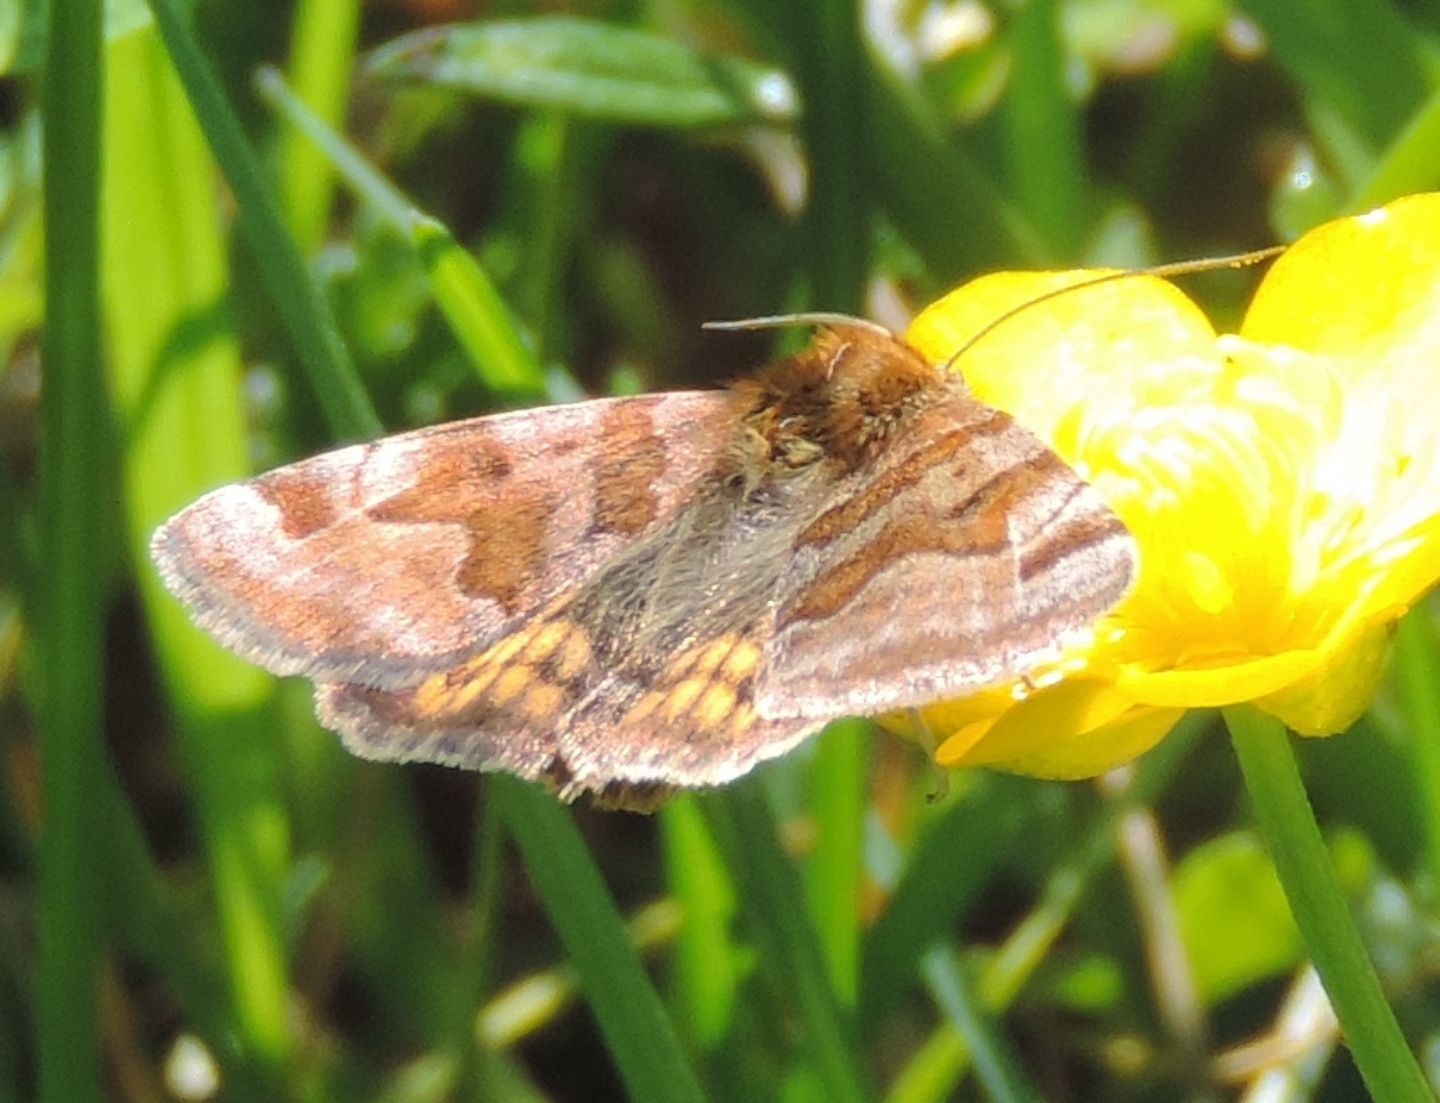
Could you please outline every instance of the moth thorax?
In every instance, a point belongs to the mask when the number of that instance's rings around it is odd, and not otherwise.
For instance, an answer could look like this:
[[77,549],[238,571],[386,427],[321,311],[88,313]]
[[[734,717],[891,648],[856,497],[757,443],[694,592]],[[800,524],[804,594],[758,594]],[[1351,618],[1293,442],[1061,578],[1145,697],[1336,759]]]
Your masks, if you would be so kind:
[[836,325],[822,329],[808,348],[772,365],[754,379],[738,384],[735,392],[756,449],[771,464],[796,471],[822,461],[850,470],[870,461],[905,420],[946,390],[942,374],[912,347],[896,337],[865,327]]
[[897,339],[885,339],[863,330],[860,339],[844,348],[837,356],[827,389],[823,423],[819,428],[819,437],[828,453],[844,466],[852,468],[869,462],[913,415],[945,392],[945,385],[939,372],[913,349]]

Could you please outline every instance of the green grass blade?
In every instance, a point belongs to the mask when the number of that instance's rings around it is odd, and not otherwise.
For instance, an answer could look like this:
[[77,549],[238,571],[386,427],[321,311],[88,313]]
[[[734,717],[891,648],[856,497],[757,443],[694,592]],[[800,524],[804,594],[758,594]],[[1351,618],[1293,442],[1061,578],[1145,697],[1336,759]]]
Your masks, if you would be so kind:
[[[863,307],[872,233],[872,206],[865,164],[867,72],[860,32],[858,6],[846,0],[809,0],[783,7],[787,54],[794,58],[805,112],[801,127],[810,174],[805,219],[808,298],[819,309],[859,314]],[[860,925],[859,904],[865,807],[865,768],[868,757],[868,725],[853,721],[836,725],[817,743],[810,779],[817,830],[816,845],[807,865],[809,900],[834,993],[847,1008],[853,1008],[858,988]]]
[[[1151,804],[1167,786],[1190,751],[1203,721],[1203,714],[1193,714],[1142,760],[1130,785],[1102,808],[1061,862],[1050,871],[1037,904],[1012,931],[979,974],[977,985],[979,999],[987,1012],[995,1015],[1008,1007],[1044,962],[1095,878],[1113,859],[1117,824],[1134,808]],[[972,1063],[969,1038],[947,1022],[916,1054],[890,1087],[889,1103],[914,1103],[951,1097]],[[924,871],[928,879],[943,878],[944,872],[931,860],[922,865],[917,860],[915,872],[908,871],[904,885],[916,883]],[[987,850],[975,860],[991,866],[1005,862],[1005,853]],[[953,852],[965,845],[960,835],[947,833]],[[931,840],[941,833],[936,830],[920,853],[937,854],[938,850]],[[918,911],[913,899],[900,906],[901,893],[897,892],[895,905]],[[905,891],[923,903],[924,887]],[[908,970],[891,984],[909,982],[913,970]],[[921,948],[934,942],[938,935],[930,933]],[[1015,790],[1025,783],[1004,779]],[[906,926],[896,924],[903,935]]]
[[823,309],[857,314],[862,305],[871,236],[869,182],[863,155],[867,144],[867,71],[860,34],[858,6],[848,0],[805,0],[785,6],[789,53],[796,59],[801,96],[806,108],[801,125],[809,169],[809,187],[805,215],[811,304]]
[[235,194],[240,222],[274,304],[285,323],[316,396],[337,436],[348,439],[367,439],[378,435],[382,428],[357,375],[325,299],[284,226],[279,205],[178,0],[148,0],[158,28],[216,160]]
[[1066,88],[1066,59],[1060,36],[1060,5],[1053,0],[1036,0],[1015,9],[1009,23],[1013,59],[1011,80],[1004,105],[1009,187],[1052,256],[1074,258],[1083,243],[1090,211],[1090,188],[1083,155],[1083,126],[1078,107]]
[[410,235],[426,270],[437,303],[455,335],[491,390],[502,395],[539,397],[545,390],[545,376],[542,366],[525,341],[499,291],[474,256],[456,242],[448,229],[436,220],[422,217],[414,221]]
[[1129,183],[1131,193],[1146,204],[1165,204],[1176,187],[1175,176],[1184,171],[1182,157],[1188,143],[1193,142],[1196,129],[1203,125],[1210,105],[1208,97],[1218,63],[1219,45],[1213,35],[1198,35],[1185,40],[1162,71],[1151,76],[1154,93],[1140,103],[1141,116],[1132,128],[1123,176]]
[[[957,144],[915,80],[872,36],[865,36],[859,58],[842,53],[834,72],[802,96],[807,112],[814,109],[810,98],[831,88],[831,82],[849,81],[841,91],[844,104],[858,103],[865,116],[852,119],[854,128],[865,137],[855,146],[862,159],[858,169],[874,193],[874,200],[923,259],[943,286],[985,267],[1043,264],[1048,259],[1045,244],[996,184]],[[742,13],[758,39],[775,48],[787,50],[792,64],[798,65],[806,26],[796,16],[807,9],[755,0],[734,0],[733,7]],[[846,234],[861,232],[854,226]]]
[[795,95],[782,72],[742,59],[698,52],[670,38],[590,20],[564,16],[538,16],[534,18],[459,24],[422,30],[394,40],[372,53],[365,70],[372,76],[440,85],[525,107],[561,110],[578,116],[618,123],[689,129],[760,122],[785,123],[795,117]]
[[259,73],[256,83],[261,95],[316,146],[354,192],[371,205],[399,235],[411,242],[420,258],[438,306],[487,387],[500,394],[540,396],[544,391],[544,371],[525,341],[493,283],[474,257],[458,243],[443,225],[417,208],[290,90],[276,70],[266,68]]
[[854,719],[835,722],[822,734],[810,772],[811,795],[808,803],[817,827],[816,844],[807,864],[807,888],[817,931],[837,998],[848,1008],[854,1008],[859,993],[861,894],[864,873],[863,848],[867,803],[866,799],[870,742],[876,735],[868,721]]
[[[329,937],[347,946],[346,967],[364,975],[377,994],[387,1027],[418,1047],[453,1048],[459,1021],[474,1004],[465,968],[451,941],[435,935],[450,919],[444,894],[426,846],[425,834],[413,807],[410,779],[389,766],[357,763],[339,828],[344,834],[336,860],[336,894],[330,898]],[[296,964],[307,972],[310,985],[323,990],[336,981],[330,974],[343,964],[332,960],[318,976],[307,959]]]
[[459,966],[459,989],[464,998],[455,1023],[455,1043],[459,1060],[459,1078],[476,1098],[484,1098],[483,1092],[503,1070],[503,1063],[479,1036],[474,1008],[482,1006],[487,995],[494,988],[501,929],[505,837],[499,809],[494,802],[482,799],[473,824],[466,944]]
[[775,821],[760,783],[753,781],[701,798],[710,823],[741,892],[742,911],[777,987],[793,1000],[803,1028],[805,1042],[828,1100],[844,1103],[871,1098],[856,1058],[855,1026],[837,999],[829,979],[823,952],[806,908],[795,905],[803,897],[797,871],[780,848]]
[[860,1007],[865,1035],[879,1026],[914,980],[920,956],[949,931],[996,870],[1006,851],[1015,843],[1028,816],[1035,812],[1026,786],[1010,778],[979,777],[972,790],[956,798],[916,846],[886,908],[867,935],[864,946]]
[[978,997],[960,962],[949,948],[935,947],[921,959],[921,971],[934,998],[958,1033],[965,1038],[977,1075],[989,1099],[1002,1103],[1040,1103],[1042,1097],[1024,1074],[1014,1053]]
[[729,1029],[736,1002],[741,966],[740,957],[730,932],[736,909],[736,891],[693,794],[674,798],[658,813],[666,871],[666,881],[682,911],[683,919],[674,954],[674,986],[679,1018],[696,1044],[708,1050],[718,1044]]
[[983,970],[980,980],[981,995],[991,1012],[1007,1008],[1042,963],[1097,875],[1113,861],[1117,827],[1132,810],[1152,805],[1173,780],[1208,721],[1208,714],[1192,712],[1155,748],[1142,758],[1129,785],[1107,803],[1079,838],[1071,852],[1050,873],[1037,906],[1015,928]]
[[604,177],[617,136],[610,128],[595,125],[557,111],[537,111],[525,118],[516,129],[494,229],[488,240],[492,245],[497,239],[510,241],[524,259],[514,276],[511,294],[515,310],[527,322],[541,360],[557,359],[565,347],[570,322],[564,315],[566,284],[575,267],[575,246],[593,217],[597,193],[596,182]]
[[922,93],[882,54],[872,47],[870,57],[867,172],[875,179],[884,208],[902,234],[924,258],[938,280],[945,284],[984,268],[1042,264],[1052,260],[1039,234],[986,174],[954,144]]
[[1398,626],[1393,668],[1406,718],[1406,747],[1409,751],[1415,784],[1423,811],[1425,833],[1423,861],[1428,868],[1432,890],[1440,897],[1440,688],[1435,673],[1440,669],[1440,644],[1436,640],[1432,609],[1427,602],[1411,610]]
[[1302,781],[1288,734],[1281,722],[1251,706],[1240,706],[1224,712],[1252,805],[1304,940],[1341,1024],[1349,1048],[1373,1098],[1395,1103],[1430,1101],[1435,1099],[1391,1011],[1338,885]]
[[[292,28],[289,72],[297,97],[331,128],[344,126],[359,26],[360,0],[301,0],[295,6]],[[333,186],[333,169],[324,155],[298,133],[290,132],[281,140],[277,162],[281,175],[280,189],[288,225],[303,254],[309,256],[324,242],[328,229]]]
[[147,554],[149,535],[162,520],[200,492],[248,472],[239,354],[225,309],[228,275],[213,206],[214,171],[195,120],[152,28],[113,41],[109,48],[106,187],[105,292],[109,364],[125,437],[124,471],[130,548],[177,721],[212,876],[239,1041],[248,1059],[275,1074],[291,1053],[288,968],[275,889],[288,872],[288,832],[270,702],[271,681],[259,670],[232,657],[192,626],[182,608],[161,586]]
[[642,1103],[680,1103],[704,1098],[670,1021],[639,960],[615,905],[566,810],[552,797],[531,784],[499,774],[489,782],[489,797],[499,803],[508,829],[518,843],[532,879],[581,980],[581,984],[632,1099]]
[[164,979],[189,1027],[227,1056],[233,1016],[227,983],[208,953],[215,932],[182,904],[151,856],[142,829],[113,772],[106,770],[109,793],[103,812],[112,863],[113,911],[108,922],[135,958]]
[[41,789],[45,817],[39,855],[37,1012],[39,1088],[43,1103],[79,1103],[100,1098],[97,992],[104,842],[99,831],[95,760],[105,753],[101,741],[102,634],[105,572],[95,560],[103,537],[104,389],[99,367],[98,207],[101,100],[101,4],[96,0],[51,4],[44,84],[44,194],[47,315],[43,349],[46,377],[40,412],[44,430],[40,461],[41,537],[47,561],[39,579],[37,627],[44,741]]

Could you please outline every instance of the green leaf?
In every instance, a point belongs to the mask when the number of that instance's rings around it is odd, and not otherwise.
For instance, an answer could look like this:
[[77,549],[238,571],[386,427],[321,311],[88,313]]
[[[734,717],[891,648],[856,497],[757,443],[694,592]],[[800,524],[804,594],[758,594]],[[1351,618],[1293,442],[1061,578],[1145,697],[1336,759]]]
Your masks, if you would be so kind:
[[1195,848],[1177,865],[1172,891],[1184,941],[1197,985],[1208,1004],[1236,994],[1253,983],[1288,971],[1298,963],[1303,947],[1274,868],[1258,837],[1248,831],[1235,831]]
[[373,53],[366,68],[371,75],[447,86],[521,106],[558,109],[589,118],[620,123],[680,128],[697,128],[760,122],[787,123],[798,115],[797,96],[787,77],[778,70],[739,58],[702,53],[667,38],[587,20],[562,16],[434,27],[398,38]]
[[1349,183],[1362,183],[1369,178],[1374,158],[1423,103],[1431,85],[1425,39],[1407,19],[1400,7],[1375,0],[1315,0],[1303,6],[1276,0],[1248,0],[1245,11],[1263,30],[1273,59],[1292,79],[1322,146]]

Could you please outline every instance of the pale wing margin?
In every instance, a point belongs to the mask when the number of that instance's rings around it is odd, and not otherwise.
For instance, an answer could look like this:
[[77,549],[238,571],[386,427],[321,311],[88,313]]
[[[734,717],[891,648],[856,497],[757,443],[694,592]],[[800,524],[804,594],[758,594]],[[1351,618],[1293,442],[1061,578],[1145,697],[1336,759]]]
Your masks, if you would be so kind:
[[560,590],[581,582],[641,530],[661,523],[691,496],[693,485],[711,470],[728,430],[724,392],[683,392],[586,402],[461,421],[339,449],[209,493],[172,518],[152,537],[151,550],[165,584],[187,605],[197,623],[244,657],[280,674],[389,687],[405,685],[505,633]]
[[742,776],[760,763],[785,753],[823,726],[824,720],[799,717],[751,720],[740,739],[699,739],[684,723],[653,716],[626,728],[596,728],[591,719],[551,724],[487,724],[438,727],[426,717],[390,715],[385,691],[355,685],[321,684],[316,687],[316,706],[323,725],[340,733],[348,750],[363,757],[383,761],[423,761],[481,771],[501,770],[551,784],[566,801],[588,792],[602,796],[615,785],[642,789],[720,785]]
[[815,522],[802,532],[779,598],[775,631],[757,689],[757,711],[766,716],[871,714],[935,702],[1020,678],[1040,664],[1055,659],[1131,588],[1136,555],[1133,538],[1093,489],[1047,447],[1008,416],[964,396],[930,411],[876,465],[839,487]]

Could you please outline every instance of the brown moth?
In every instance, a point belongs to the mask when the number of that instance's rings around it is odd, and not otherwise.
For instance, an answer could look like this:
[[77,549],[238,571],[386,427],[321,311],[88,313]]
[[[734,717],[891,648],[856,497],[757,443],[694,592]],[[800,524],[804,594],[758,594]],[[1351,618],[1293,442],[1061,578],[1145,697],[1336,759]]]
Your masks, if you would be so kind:
[[319,718],[361,756],[499,770],[548,782],[565,799],[592,792],[608,803],[644,808],[671,788],[721,784],[786,751],[836,717],[921,706],[1025,676],[1120,599],[1130,586],[1136,553],[1130,535],[1089,486],[1030,432],[969,394],[962,381],[877,325],[827,317],[809,348],[723,390],[604,399],[454,422],[333,451],[206,494],[155,532],[151,549],[165,583],[220,642],[273,672],[314,681]]

